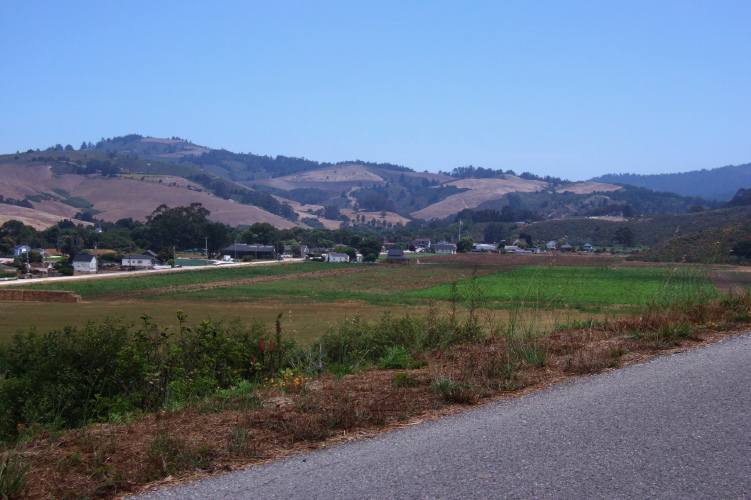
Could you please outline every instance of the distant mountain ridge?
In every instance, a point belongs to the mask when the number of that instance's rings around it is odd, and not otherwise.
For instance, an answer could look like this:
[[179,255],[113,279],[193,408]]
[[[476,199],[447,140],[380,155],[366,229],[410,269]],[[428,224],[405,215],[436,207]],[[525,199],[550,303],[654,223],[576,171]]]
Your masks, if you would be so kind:
[[591,181],[605,183],[626,184],[649,189],[655,191],[664,191],[671,192],[685,196],[699,197],[712,200],[727,201],[731,199],[740,188],[751,188],[751,163],[741,165],[720,167],[709,170],[705,169],[681,173],[644,175],[640,174],[608,174],[592,178]]

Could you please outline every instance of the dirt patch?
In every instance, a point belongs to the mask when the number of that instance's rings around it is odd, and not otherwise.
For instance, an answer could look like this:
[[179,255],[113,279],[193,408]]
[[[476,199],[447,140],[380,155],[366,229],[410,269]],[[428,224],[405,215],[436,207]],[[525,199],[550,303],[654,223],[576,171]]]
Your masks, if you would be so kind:
[[725,295],[734,295],[739,296],[745,294],[751,284],[751,273],[745,273],[722,271],[710,273],[710,276],[719,291]]
[[562,193],[569,192],[577,194],[590,194],[594,192],[609,192],[623,189],[622,187],[614,184],[594,182],[584,181],[586,182],[579,182],[557,187],[555,191],[558,193]]
[[38,290],[16,289],[0,289],[0,301],[40,302],[53,302],[58,303],[62,302],[71,303],[81,302],[81,297],[73,292],[67,291],[52,291]]

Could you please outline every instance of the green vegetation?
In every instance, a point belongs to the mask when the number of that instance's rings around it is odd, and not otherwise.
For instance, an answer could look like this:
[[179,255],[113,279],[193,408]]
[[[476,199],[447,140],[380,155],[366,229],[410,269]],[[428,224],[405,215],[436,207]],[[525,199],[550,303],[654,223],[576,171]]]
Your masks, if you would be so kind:
[[643,255],[638,257],[638,260],[654,262],[680,262],[714,264],[748,264],[751,259],[751,223],[746,222],[723,224],[716,227],[673,238],[658,244]]
[[0,498],[4,499],[11,499],[20,496],[25,482],[25,475],[31,463],[24,463],[20,455],[12,450],[6,451],[3,458],[0,454]]
[[[563,306],[581,308],[596,306],[630,305],[638,307],[666,288],[670,290],[684,290],[685,282],[689,281],[704,290],[716,290],[709,279],[705,277],[700,283],[693,283],[695,279],[691,273],[674,272],[662,269],[639,269],[596,267],[585,268],[528,266],[515,269],[513,271],[489,275],[478,278],[477,285],[483,290],[483,298],[488,306],[502,306],[504,302],[543,304],[554,307]],[[451,285],[446,284],[403,294],[408,297],[417,297],[430,300],[449,300],[451,296]],[[459,294],[466,294],[468,282],[459,282]]]
[[[734,328],[733,322],[749,320],[751,295],[720,297],[700,268],[682,267],[676,270],[581,267],[526,266],[499,272],[499,264],[509,262],[510,257],[465,255],[437,260],[426,266],[330,266],[308,263],[281,267],[280,281],[254,284],[302,297],[316,286],[333,295],[341,287],[367,288],[374,297],[396,293],[398,300],[413,300],[427,305],[414,311],[387,311],[375,318],[356,313],[337,322],[316,340],[302,345],[285,326],[285,315],[276,314],[276,321],[205,320],[189,325],[185,314],[178,312],[176,327],[158,324],[146,314],[137,325],[115,320],[58,329],[42,334],[29,330],[0,347],[0,437],[13,450],[5,451],[9,477],[18,491],[42,495],[39,478],[52,467],[68,482],[76,478],[76,486],[46,485],[45,494],[62,498],[67,490],[115,496],[143,483],[196,470],[214,470],[230,460],[270,457],[270,448],[288,447],[401,422],[445,404],[468,404],[573,375],[594,373],[619,365],[628,354],[645,355],[700,340],[702,331]],[[554,328],[539,321],[545,311],[586,303],[621,311],[617,318],[560,315]],[[301,279],[299,270],[332,269],[330,277],[323,273]],[[210,294],[249,287],[231,287],[178,294]],[[226,273],[238,270],[219,268],[177,275]],[[510,309],[502,318],[491,314],[490,306]],[[623,314],[623,305],[629,306],[632,314]],[[75,435],[64,430],[79,427]],[[471,258],[478,264],[468,269]]]
[[[282,265],[262,266],[220,267],[195,270],[178,271],[131,276],[122,276],[89,280],[79,280],[63,282],[51,282],[23,285],[24,289],[57,290],[68,290],[87,298],[143,292],[171,287],[213,283],[283,275],[288,275],[312,271],[317,264],[313,263],[295,263]],[[19,284],[11,288],[20,288]]]
[[712,169],[681,173],[645,175],[639,174],[608,174],[597,177],[591,180],[599,182],[607,182],[639,186],[656,191],[668,191],[687,196],[698,196],[725,201],[730,199],[740,186],[751,186],[751,163],[737,166],[728,166]]

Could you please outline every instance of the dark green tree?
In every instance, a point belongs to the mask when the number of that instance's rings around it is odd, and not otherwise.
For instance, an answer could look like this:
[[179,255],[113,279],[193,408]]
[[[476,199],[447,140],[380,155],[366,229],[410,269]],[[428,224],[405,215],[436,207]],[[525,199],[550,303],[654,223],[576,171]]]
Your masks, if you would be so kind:
[[243,242],[250,244],[255,244],[270,245],[274,243],[278,240],[278,231],[272,224],[265,222],[263,223],[255,223],[250,226],[248,230],[243,233]]
[[632,229],[627,226],[621,226],[616,230],[615,235],[615,241],[620,244],[626,247],[632,247],[635,243],[635,236]]
[[149,241],[149,246],[155,248],[161,248],[174,245],[179,249],[203,247],[205,242],[204,238],[208,236],[206,228],[210,212],[199,203],[193,203],[189,206],[170,208],[164,204],[160,205],[147,219],[148,230],[146,235]]
[[457,243],[457,253],[467,253],[473,248],[474,244],[474,239],[470,237],[461,237]]
[[360,245],[360,252],[363,256],[363,260],[366,262],[375,262],[380,254],[382,246],[381,241],[373,237],[369,237],[362,241]]
[[331,220],[336,220],[340,218],[341,214],[339,208],[335,206],[327,206],[323,208],[322,217]]
[[506,229],[504,225],[500,223],[494,222],[487,225],[483,231],[484,241],[487,243],[496,243],[500,242],[506,238],[507,234]]

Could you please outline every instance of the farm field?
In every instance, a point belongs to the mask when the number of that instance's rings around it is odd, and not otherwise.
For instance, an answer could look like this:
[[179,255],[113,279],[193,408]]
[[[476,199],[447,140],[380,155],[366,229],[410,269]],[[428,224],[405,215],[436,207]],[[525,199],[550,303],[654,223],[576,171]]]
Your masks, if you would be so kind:
[[338,265],[310,262],[263,266],[214,268],[185,272],[22,285],[29,288],[73,291],[83,297],[83,301],[75,304],[0,302],[0,341],[10,339],[15,332],[35,327],[40,333],[68,325],[81,326],[88,321],[100,322],[109,317],[137,323],[146,313],[163,327],[175,327],[177,310],[186,312],[191,325],[210,318],[214,320],[239,318],[243,322],[256,318],[270,325],[281,311],[284,332],[306,342],[319,337],[338,322],[359,314],[368,319],[376,319],[386,312],[396,315],[425,311],[430,307],[449,310],[453,300],[460,303],[472,294],[488,320],[506,321],[511,310],[532,317],[542,326],[552,326],[582,317],[600,319],[617,316],[662,295],[676,295],[698,286],[704,294],[718,293],[710,279],[701,273],[660,266],[626,262],[619,258],[594,256],[512,256],[488,254],[471,254],[420,258],[420,263],[407,266],[375,265]]

